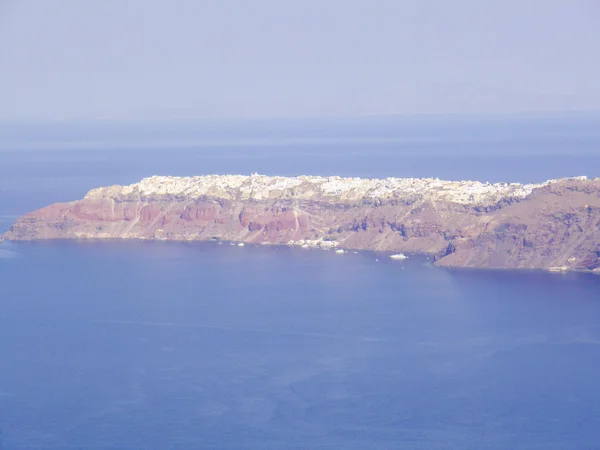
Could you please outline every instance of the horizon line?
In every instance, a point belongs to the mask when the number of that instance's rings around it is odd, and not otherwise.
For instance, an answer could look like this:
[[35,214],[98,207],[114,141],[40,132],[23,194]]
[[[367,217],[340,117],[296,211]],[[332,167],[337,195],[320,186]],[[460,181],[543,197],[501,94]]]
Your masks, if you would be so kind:
[[447,118],[451,119],[472,118],[488,119],[501,118],[535,118],[547,116],[557,117],[564,116],[600,115],[600,108],[596,109],[559,109],[537,110],[522,110],[499,112],[476,112],[472,113],[460,112],[433,112],[411,113],[374,113],[358,115],[328,115],[284,116],[201,116],[169,116],[162,117],[158,116],[118,117],[81,117],[59,118],[45,117],[33,118],[0,118],[0,124],[11,123],[27,124],[36,123],[104,123],[108,122],[119,123],[149,122],[222,121],[249,121],[277,120],[286,121],[309,120],[349,120],[386,118],[391,119],[395,118],[400,119],[420,118],[424,119]]

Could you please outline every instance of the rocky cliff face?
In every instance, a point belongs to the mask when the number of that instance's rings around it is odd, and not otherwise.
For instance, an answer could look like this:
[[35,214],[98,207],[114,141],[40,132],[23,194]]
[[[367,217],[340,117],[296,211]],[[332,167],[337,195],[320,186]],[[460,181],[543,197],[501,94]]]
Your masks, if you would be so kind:
[[52,205],[21,217],[3,237],[10,240],[116,238],[178,240],[229,240],[256,243],[286,244],[400,252],[422,252],[434,255],[437,265],[490,268],[542,268],[552,270],[575,270],[600,271],[600,179],[591,180],[581,177],[549,181],[541,184],[450,182],[433,179],[352,179],[315,177],[219,176],[195,177],[151,177],[129,186],[114,186],[91,190],[83,200]]

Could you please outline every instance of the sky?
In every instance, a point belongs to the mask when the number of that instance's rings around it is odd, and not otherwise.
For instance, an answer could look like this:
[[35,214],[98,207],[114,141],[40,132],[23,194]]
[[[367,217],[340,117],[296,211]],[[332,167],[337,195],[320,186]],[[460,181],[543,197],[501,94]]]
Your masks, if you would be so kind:
[[0,0],[0,120],[140,119],[353,116],[392,114],[483,114],[565,110],[600,110],[600,0],[411,0],[94,0]]

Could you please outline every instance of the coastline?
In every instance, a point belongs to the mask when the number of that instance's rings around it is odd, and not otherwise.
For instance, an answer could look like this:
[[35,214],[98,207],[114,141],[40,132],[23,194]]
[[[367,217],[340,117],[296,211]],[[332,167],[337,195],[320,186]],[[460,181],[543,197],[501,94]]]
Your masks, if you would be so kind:
[[[279,244],[252,244],[239,247],[237,241],[191,240],[160,240],[138,239],[109,238],[91,239],[69,239],[58,238],[54,239],[19,241],[6,240],[4,244],[10,247],[5,250],[11,253],[7,259],[19,256],[18,249],[20,245],[31,246],[39,246],[60,244],[80,246],[103,244],[121,244],[125,242],[135,244],[185,244],[207,246],[216,251],[216,246],[223,246],[228,249],[244,251],[260,249],[275,250],[282,249],[300,252],[309,251],[315,253],[324,252],[334,253],[333,249],[303,248],[297,245]],[[374,263],[391,264],[399,269],[416,264],[423,265],[433,268],[459,272],[492,273],[498,272],[515,273],[542,273],[556,276],[581,275],[600,276],[600,271],[573,270],[563,271],[555,271],[543,268],[519,268],[477,267],[443,266],[435,265],[433,255],[425,253],[408,253],[406,260],[395,260],[389,257],[393,253],[373,250],[361,250],[345,249],[345,253],[339,257],[350,257],[361,256]]]
[[369,179],[330,177],[270,177],[254,174],[250,176],[151,177],[129,186],[113,186],[91,190],[82,200],[51,205],[20,217],[2,237],[11,240],[72,239],[77,240],[131,239],[165,241],[232,241],[240,244],[281,245],[349,251],[375,251],[384,254],[427,254],[436,266],[496,269],[541,269],[554,272],[600,272],[600,179],[568,178],[531,185],[500,183],[492,184],[468,181],[448,182],[435,179]]

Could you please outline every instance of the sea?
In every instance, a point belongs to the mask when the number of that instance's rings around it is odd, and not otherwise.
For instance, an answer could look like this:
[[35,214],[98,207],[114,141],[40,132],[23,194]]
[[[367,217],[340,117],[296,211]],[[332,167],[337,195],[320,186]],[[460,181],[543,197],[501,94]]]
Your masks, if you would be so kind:
[[[391,260],[387,255],[370,252],[338,254],[324,250],[194,242],[87,241],[9,242],[0,243],[0,449],[250,449],[540,449],[600,449],[600,276],[589,274],[435,268],[426,255],[411,255],[405,260]],[[78,199],[93,187],[134,182],[151,175],[249,174],[290,175],[312,174],[370,177],[416,177],[531,182],[567,176],[600,176],[600,114],[552,114],[484,117],[444,116],[312,119],[203,120],[0,123],[0,231],[5,231],[19,215],[54,202]]]

